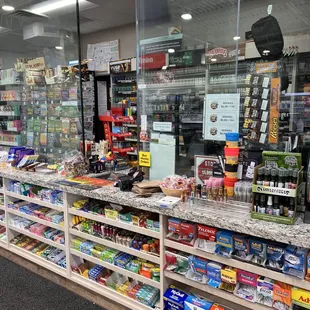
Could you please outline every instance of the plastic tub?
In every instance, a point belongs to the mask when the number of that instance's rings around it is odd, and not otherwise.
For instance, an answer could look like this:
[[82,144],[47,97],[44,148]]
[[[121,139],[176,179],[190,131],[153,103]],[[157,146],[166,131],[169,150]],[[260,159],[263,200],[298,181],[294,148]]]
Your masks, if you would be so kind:
[[224,150],[226,161],[225,163],[231,165],[237,165],[238,163],[239,151],[239,147],[235,148],[233,148],[225,147]]
[[227,196],[229,197],[233,197],[234,195],[234,187],[235,183],[239,180],[236,178],[229,178],[225,177],[224,180],[224,186],[227,190]]
[[226,139],[226,146],[229,148],[236,148],[238,147],[239,137],[239,133],[225,133]]
[[225,177],[230,178],[237,178],[238,165],[235,165],[225,164]]

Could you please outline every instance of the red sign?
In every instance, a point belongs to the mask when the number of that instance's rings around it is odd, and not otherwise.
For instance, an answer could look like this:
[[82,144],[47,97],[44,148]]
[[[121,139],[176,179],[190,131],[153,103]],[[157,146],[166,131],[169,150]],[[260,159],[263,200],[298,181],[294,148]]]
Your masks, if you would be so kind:
[[160,69],[164,66],[166,66],[166,53],[162,52],[164,53],[156,53],[145,55],[140,57],[139,66],[140,68],[147,69]]
[[204,184],[204,180],[205,181],[212,177],[213,171],[213,164],[218,163],[218,159],[217,158],[212,156],[208,156],[196,155],[195,158],[195,175],[196,183],[199,184]]

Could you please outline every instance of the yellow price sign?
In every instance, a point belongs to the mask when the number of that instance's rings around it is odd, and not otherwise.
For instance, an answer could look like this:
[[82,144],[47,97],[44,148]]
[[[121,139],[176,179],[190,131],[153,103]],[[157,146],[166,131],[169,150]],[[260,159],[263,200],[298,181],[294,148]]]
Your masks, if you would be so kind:
[[139,152],[139,165],[141,166],[150,167],[151,165],[151,157],[150,152]]

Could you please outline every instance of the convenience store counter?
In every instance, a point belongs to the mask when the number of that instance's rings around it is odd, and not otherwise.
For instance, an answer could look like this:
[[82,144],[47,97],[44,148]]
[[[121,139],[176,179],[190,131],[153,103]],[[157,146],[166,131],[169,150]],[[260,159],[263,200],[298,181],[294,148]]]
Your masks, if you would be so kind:
[[162,193],[153,194],[151,198],[142,198],[131,192],[122,192],[117,188],[109,186],[90,191],[53,183],[65,177],[54,174],[49,175],[8,169],[0,169],[0,177],[54,189],[59,189],[68,193],[85,197],[101,200],[135,208],[177,218],[233,231],[285,243],[303,247],[310,248],[310,224],[304,224],[299,217],[294,225],[287,225],[274,223],[251,219],[249,210],[249,206],[242,206],[237,208],[230,204],[222,204],[203,201],[198,202],[191,206],[187,203],[181,203],[172,209],[164,209],[159,207],[156,202],[164,196]]

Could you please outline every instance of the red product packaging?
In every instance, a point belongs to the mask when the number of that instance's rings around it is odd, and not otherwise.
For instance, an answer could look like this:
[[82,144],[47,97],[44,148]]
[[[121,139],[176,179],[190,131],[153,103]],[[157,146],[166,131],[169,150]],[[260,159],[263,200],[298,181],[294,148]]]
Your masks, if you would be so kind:
[[217,228],[210,227],[205,225],[197,224],[197,237],[200,239],[202,239],[213,242],[216,242],[216,238]]
[[181,243],[191,246],[194,246],[195,238],[196,240],[197,231],[196,224],[185,222],[181,222],[180,227]]

